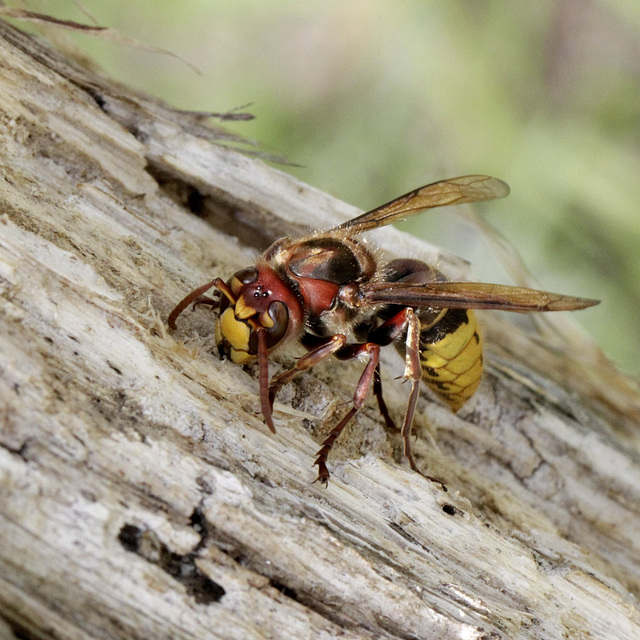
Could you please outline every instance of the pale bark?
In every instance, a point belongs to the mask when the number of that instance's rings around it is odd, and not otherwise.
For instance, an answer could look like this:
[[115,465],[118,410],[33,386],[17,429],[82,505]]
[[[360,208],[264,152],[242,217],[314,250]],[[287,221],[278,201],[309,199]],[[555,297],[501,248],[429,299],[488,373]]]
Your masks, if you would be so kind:
[[[374,403],[369,402],[329,459],[333,477],[327,489],[315,483],[311,465],[318,441],[344,409],[358,375],[358,364],[327,363],[283,388],[276,407],[277,436],[270,435],[260,417],[255,374],[215,357],[212,313],[205,309],[185,313],[174,336],[165,328],[168,311],[190,288],[253,263],[257,251],[284,233],[333,224],[354,214],[356,210],[255,160],[218,145],[222,135],[197,120],[77,68],[0,21],[0,142],[2,149],[0,188],[0,636],[11,638],[523,638],[640,638],[640,615],[635,598],[640,590],[640,463],[638,395],[564,318],[533,332],[486,313],[483,317],[489,346],[487,374],[476,396],[456,417],[425,393],[419,404],[414,447],[420,468],[444,481],[449,491],[413,472],[400,460],[398,438],[386,434]],[[375,236],[393,253],[435,259],[454,276],[465,265],[391,229]],[[407,389],[394,381],[399,362],[391,353],[385,363],[385,393],[395,417],[401,416]],[[292,363],[284,354],[271,369]]]

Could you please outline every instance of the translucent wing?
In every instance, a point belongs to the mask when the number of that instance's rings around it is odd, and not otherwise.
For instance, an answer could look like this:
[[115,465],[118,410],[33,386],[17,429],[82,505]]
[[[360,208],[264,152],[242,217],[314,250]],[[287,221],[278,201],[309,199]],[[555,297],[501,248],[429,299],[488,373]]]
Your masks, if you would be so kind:
[[338,226],[333,230],[343,230],[349,235],[355,235],[359,233],[404,219],[426,209],[450,205],[469,203],[506,197],[510,190],[507,184],[498,179],[482,175],[471,175],[436,182],[425,186],[404,195]]
[[412,307],[456,308],[473,309],[492,309],[526,313],[531,312],[577,310],[599,304],[596,300],[569,296],[520,287],[484,283],[462,282],[448,282],[424,284],[376,282],[361,285],[354,301],[357,306],[379,303],[386,303]]

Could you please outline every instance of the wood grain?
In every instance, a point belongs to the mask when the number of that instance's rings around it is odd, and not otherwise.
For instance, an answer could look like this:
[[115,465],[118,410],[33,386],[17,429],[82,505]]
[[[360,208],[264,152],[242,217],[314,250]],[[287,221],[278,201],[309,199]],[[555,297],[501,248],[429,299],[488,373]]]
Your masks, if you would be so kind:
[[[555,320],[536,333],[484,314],[490,350],[486,375],[477,395],[456,417],[426,394],[420,399],[414,448],[419,466],[445,482],[448,491],[409,470],[401,461],[398,438],[385,433],[373,402],[369,403],[330,459],[333,476],[327,490],[315,483],[311,463],[319,440],[343,409],[359,373],[357,365],[327,364],[285,386],[276,405],[277,436],[270,436],[260,417],[255,374],[216,358],[212,333],[214,317],[205,309],[184,313],[173,336],[164,324],[171,307],[192,287],[252,263],[257,251],[281,234],[338,224],[357,210],[233,149],[224,133],[155,100],[96,76],[0,21],[0,144],[2,149],[0,243],[0,636],[10,638],[410,638],[523,639],[640,637],[640,506],[640,469],[637,392],[582,338],[570,319]],[[463,275],[465,263],[387,228],[376,236],[390,253],[434,259],[453,276]],[[401,414],[406,391],[396,380],[398,360],[387,354],[385,392],[394,415]],[[289,353],[273,362],[273,372],[292,361]]]

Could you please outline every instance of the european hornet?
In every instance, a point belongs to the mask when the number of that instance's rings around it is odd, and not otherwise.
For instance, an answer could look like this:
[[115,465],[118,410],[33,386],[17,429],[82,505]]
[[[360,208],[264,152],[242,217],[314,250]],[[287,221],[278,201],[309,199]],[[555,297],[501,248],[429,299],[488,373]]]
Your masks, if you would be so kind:
[[[238,271],[226,282],[218,277],[192,291],[172,310],[167,323],[174,330],[177,317],[191,304],[207,304],[219,310],[214,335],[220,354],[241,365],[258,360],[261,410],[267,427],[275,433],[272,410],[278,388],[332,354],[341,360],[362,359],[366,364],[354,391],[352,406],[324,439],[317,454],[318,480],[326,484],[330,475],[326,463],[332,445],[362,405],[371,387],[387,427],[396,429],[382,397],[379,358],[380,348],[393,343],[404,358],[404,378],[412,384],[401,430],[405,455],[412,469],[418,471],[411,449],[410,435],[421,380],[456,413],[475,392],[483,371],[482,339],[473,309],[496,309],[517,312],[576,310],[598,304],[595,300],[567,296],[519,287],[482,283],[449,281],[437,268],[416,259],[395,259],[381,265],[372,252],[357,236],[366,231],[393,223],[429,208],[503,198],[509,194],[509,186],[497,179],[479,174],[434,182],[326,231],[318,231],[299,239],[281,238],[259,256],[256,265]],[[269,382],[268,357],[277,347],[296,338],[307,351],[292,368]],[[221,293],[219,301],[203,295],[213,286]]]

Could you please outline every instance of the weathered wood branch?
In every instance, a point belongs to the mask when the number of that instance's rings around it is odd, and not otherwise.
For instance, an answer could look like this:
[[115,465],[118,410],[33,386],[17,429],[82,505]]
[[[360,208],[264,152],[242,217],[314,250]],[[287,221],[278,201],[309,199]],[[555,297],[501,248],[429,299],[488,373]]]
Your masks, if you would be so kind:
[[[592,351],[568,320],[557,320],[542,333],[518,328],[495,316],[485,316],[490,346],[487,374],[476,397],[456,416],[424,394],[416,427],[415,450],[419,466],[445,481],[448,491],[409,470],[400,458],[398,439],[385,433],[373,402],[364,409],[329,461],[334,475],[327,490],[315,483],[311,464],[317,443],[351,395],[358,366],[328,363],[283,388],[276,409],[277,436],[270,435],[260,419],[255,376],[213,355],[212,315],[203,308],[184,316],[174,336],[164,324],[173,304],[194,286],[252,263],[257,250],[284,233],[333,224],[354,214],[354,210],[274,169],[220,145],[222,133],[160,103],[86,72],[0,21],[0,142],[2,149],[0,184],[0,636],[10,638],[524,638],[640,638],[640,467],[637,393],[604,361],[576,359]],[[395,253],[435,258],[454,276],[464,264],[387,228],[384,245]],[[402,413],[406,390],[393,381],[395,358],[388,356],[385,390],[395,415]]]

